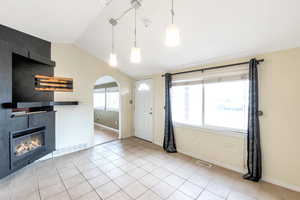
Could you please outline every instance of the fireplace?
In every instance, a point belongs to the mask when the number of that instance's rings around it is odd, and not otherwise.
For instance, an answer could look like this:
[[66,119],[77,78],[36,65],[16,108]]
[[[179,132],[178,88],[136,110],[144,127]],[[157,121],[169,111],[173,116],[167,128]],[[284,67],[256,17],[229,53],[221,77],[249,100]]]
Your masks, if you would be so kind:
[[55,114],[54,105],[77,105],[79,102],[54,102],[54,91],[58,92],[73,92],[73,78],[55,77],[54,73],[55,62],[51,60],[51,43],[47,41],[29,35],[6,27],[0,24],[0,179],[55,151]]
[[29,129],[21,131],[11,133],[11,140],[10,144],[11,148],[11,169],[14,169],[25,165],[30,163],[35,160],[36,157],[46,150],[45,139],[46,128],[44,127],[39,127],[37,128]]

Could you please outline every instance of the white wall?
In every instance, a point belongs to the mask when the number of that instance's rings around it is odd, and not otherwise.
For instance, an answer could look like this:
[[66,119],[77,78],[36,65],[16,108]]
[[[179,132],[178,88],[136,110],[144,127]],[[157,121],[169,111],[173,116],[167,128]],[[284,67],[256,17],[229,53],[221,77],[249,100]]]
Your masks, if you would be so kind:
[[120,101],[121,111],[120,133],[123,138],[128,137],[132,135],[132,112],[133,107],[129,102],[132,98],[132,79],[119,71],[110,67],[102,61],[90,55],[73,45],[65,44],[52,44],[52,60],[56,61],[55,74],[57,76],[74,78],[74,93],[63,93],[55,92],[55,101],[79,101],[79,106],[56,106],[54,110],[57,110],[56,117],[56,146],[57,150],[61,150],[80,145],[91,145],[94,130],[93,125],[93,88],[96,80],[104,75],[108,75],[114,78],[119,83],[120,87],[121,103]]
[[[300,48],[276,52],[255,56],[258,58],[264,58],[265,62],[259,65],[260,95],[260,109],[265,113],[260,119],[261,123],[261,136],[263,160],[263,178],[264,180],[300,191],[300,132],[299,128],[300,98],[300,77]],[[244,136],[236,136],[223,134],[213,131],[207,131],[184,127],[175,127],[175,134],[177,146],[179,151],[197,158],[213,162],[219,165],[238,171],[244,171],[246,142]],[[163,141],[164,123],[164,81],[160,74],[152,77],[154,81],[154,123],[155,143],[161,145]],[[210,66],[232,63],[249,60],[249,58],[237,59],[222,63],[216,63]]]
[[[261,136],[263,159],[263,178],[270,182],[300,191],[300,144],[299,118],[300,108],[300,94],[299,90],[300,80],[300,48],[255,56],[259,58],[264,58],[265,62],[259,66],[260,91],[260,108],[265,113],[261,118]],[[52,58],[57,64],[55,71],[56,76],[74,77],[74,93],[55,93],[55,101],[76,100],[80,102],[80,106],[68,106],[56,107],[57,113],[56,127],[57,149],[61,149],[77,145],[90,143],[93,132],[93,102],[92,93],[95,80],[104,75],[109,75],[119,81],[122,98],[121,102],[122,112],[121,120],[123,137],[132,136],[132,128],[133,106],[128,103],[132,96],[133,79],[109,67],[103,62],[72,45],[54,44],[52,48]],[[229,135],[178,126],[175,130],[177,145],[179,151],[198,158],[214,162],[220,165],[239,171],[244,171],[244,159],[245,141],[243,137]],[[160,74],[152,76],[154,83],[154,140],[156,144],[162,145],[164,126],[164,81]],[[250,58],[244,58],[216,64],[223,64],[244,61]]]

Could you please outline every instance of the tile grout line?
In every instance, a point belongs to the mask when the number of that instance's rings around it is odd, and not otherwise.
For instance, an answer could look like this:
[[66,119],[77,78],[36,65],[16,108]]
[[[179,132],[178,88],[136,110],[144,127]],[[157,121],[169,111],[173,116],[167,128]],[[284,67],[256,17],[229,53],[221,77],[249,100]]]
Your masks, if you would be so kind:
[[[157,165],[155,164],[157,168],[150,171],[150,172],[144,169],[140,166],[137,166],[137,168],[141,168],[146,171],[147,171],[147,174],[146,174],[138,179],[137,180],[134,176],[133,178],[135,178],[137,182],[141,183],[141,184],[147,188],[147,190],[139,196],[139,197],[146,193],[146,192],[150,190],[156,194],[157,194],[156,192],[152,190],[153,187],[150,188],[146,186],[142,183],[138,180],[145,176],[149,174],[150,174],[157,178],[164,183],[176,189],[167,197],[165,199],[169,198],[172,195],[177,191],[181,192],[186,195],[185,193],[179,190],[179,188],[187,182],[188,182],[197,186],[198,187],[199,187],[198,185],[193,183],[189,181],[189,179],[176,174],[173,172],[167,169],[161,165]],[[173,175],[174,175],[178,177],[183,179],[184,181],[182,184],[176,187],[173,186],[164,181],[164,179],[172,175]],[[160,168],[161,168],[171,173],[163,179],[155,176],[151,172],[157,169]],[[205,187],[201,187],[202,189],[202,190],[198,196],[194,199],[200,198],[199,197],[206,189],[208,185],[208,183]],[[153,164],[154,164],[154,163],[150,160],[146,160],[148,159],[145,160]],[[127,170],[127,172],[124,173],[127,174],[130,176]],[[108,149],[109,151],[113,151],[111,149],[105,148]],[[113,153],[119,155],[118,153],[112,152]],[[125,159],[126,161],[130,163],[131,162]],[[119,167],[115,166],[118,168],[120,168],[120,165]],[[113,162],[113,161],[110,160],[110,162]],[[123,159],[125,158],[120,157]],[[111,164],[115,165],[113,163]],[[122,187],[121,190],[123,190]],[[141,157],[140,159],[142,159]],[[189,196],[188,194],[187,196]]]
[[[103,200],[101,196],[97,193],[96,189],[110,182],[114,183],[118,186],[118,190],[109,196],[109,198],[119,192],[123,192],[127,195],[131,197],[124,189],[135,182],[139,183],[145,187],[145,191],[135,198],[136,200],[146,193],[150,191],[156,194],[158,194],[152,190],[158,183],[163,183],[175,189],[169,196],[163,199],[170,198],[176,191],[180,192],[190,198],[190,196],[178,189],[180,189],[185,183],[190,183],[202,189],[195,199],[199,198],[206,191],[215,195],[224,200],[228,200],[231,193],[240,190],[230,188],[228,194],[224,193],[215,193],[214,187],[209,187],[213,183],[218,183],[218,180],[224,180],[215,173],[207,175],[212,175],[207,183],[198,185],[198,181],[191,180],[191,176],[198,175],[204,178],[206,174],[199,171],[191,165],[190,160],[182,159],[180,157],[166,156],[161,156],[163,152],[161,152],[139,143],[134,144],[128,143],[116,143],[114,144],[103,144],[101,149],[104,153],[104,157],[99,150],[99,152],[95,151],[94,147],[81,154],[74,154],[70,156],[70,166],[77,170],[78,175],[83,177],[81,184],[85,181],[91,187],[92,191],[96,193],[99,198]],[[103,176],[107,177],[109,182],[106,183],[94,188],[89,182],[92,178],[87,178],[88,177],[93,177],[87,174],[87,177],[83,174],[87,171],[94,169],[88,166],[87,165],[86,170],[81,169],[85,163],[90,163],[96,166],[94,168],[99,170]],[[72,198],[63,178],[64,174],[60,173],[60,169],[58,165],[61,160],[55,160],[52,164],[55,164],[55,172],[58,173],[59,179],[66,191],[69,197]],[[150,187],[144,185],[141,181],[146,175],[151,175],[158,179],[159,182]],[[117,178],[126,174],[134,180],[123,187],[121,187],[116,183]],[[41,185],[38,180],[37,172],[38,166],[43,167],[47,167],[51,163],[44,163],[48,165],[34,166],[35,168],[34,172],[35,178],[38,182],[37,186],[38,196],[42,200]],[[167,180],[167,178],[173,175],[183,180],[182,182],[176,186],[168,183],[173,183],[172,179]],[[103,166],[109,164],[114,166],[112,169],[103,171],[99,168],[102,167],[100,160],[104,160]],[[138,169],[145,171],[145,174],[141,176],[137,173],[138,177],[131,176],[131,172]],[[170,173],[166,176],[161,176],[161,174],[167,174],[162,171],[158,173],[154,171],[158,169],[166,170]],[[122,166],[127,164],[131,164],[135,167],[130,168],[123,170]],[[108,175],[114,168],[123,172],[120,176],[116,169],[116,172]],[[13,200],[12,190],[10,190],[9,200]],[[154,164],[156,167],[150,167],[142,168],[150,164]],[[144,162],[134,162],[140,159],[148,162],[140,164]],[[127,161],[125,162],[113,162],[120,159]],[[88,193],[85,193],[77,198],[81,198]],[[178,170],[181,166],[185,166],[182,170]],[[240,182],[238,180],[234,180],[235,184]],[[179,183],[176,178],[174,183]],[[99,164],[95,164],[97,160],[99,160]],[[188,174],[193,170],[192,175]],[[76,175],[69,177],[69,179],[76,176]],[[227,194],[222,196],[218,194]],[[58,195],[62,193],[62,192],[55,194]],[[93,152],[95,156],[93,160]],[[224,185],[221,181],[220,185]],[[54,195],[47,197],[48,198],[54,196]],[[187,165],[180,165],[185,163]],[[66,168],[68,166],[66,162]],[[45,168],[45,169],[47,173],[47,168]],[[90,174],[94,176],[92,172]],[[227,181],[225,183],[226,186]]]
[[[133,183],[127,184],[129,185],[124,186],[124,188],[134,183],[135,182],[139,182],[140,183],[136,178],[137,177],[133,177],[129,174],[127,173],[132,170],[126,171],[125,171],[121,168],[117,166],[115,166],[112,162],[114,161],[110,161],[111,163],[112,164],[117,168],[124,172],[124,174],[125,174],[133,178],[134,178],[135,181]],[[130,195],[122,188],[112,179],[111,179],[113,183],[119,186],[117,187],[120,187],[120,190],[118,190],[123,192],[132,199]],[[121,158],[125,160],[129,163],[131,164],[130,161],[129,161],[125,159],[120,156]],[[136,168],[135,169],[131,169],[134,170],[138,168],[140,168],[140,166],[136,166],[135,164]],[[108,197],[110,197],[117,193],[117,192],[115,193],[110,196]],[[146,173],[144,176],[145,176],[148,174]],[[143,192],[140,196],[144,194]],[[115,178],[121,177],[119,176]],[[134,165],[133,163],[132,165]],[[134,199],[136,199],[135,197]]]
[[42,200],[40,189],[40,186],[37,174],[36,173],[36,168],[34,169],[35,171],[35,173],[38,184],[38,191],[39,199]]
[[[123,171],[124,173],[125,174],[135,179],[135,181],[133,182],[124,187],[126,187],[134,183],[135,182],[137,182],[141,184],[145,187],[147,188],[144,192],[134,199],[136,199],[138,198],[150,190],[150,191],[154,192],[150,188],[146,186],[138,180],[149,174],[151,174],[152,173],[144,169],[140,166],[135,165],[137,164],[132,164],[131,161],[127,160],[118,154],[114,152],[111,153],[118,155],[121,158],[125,160],[129,163],[136,166],[136,168],[131,170],[139,169],[137,168],[139,168],[147,172],[147,173],[137,179],[136,177],[131,176],[128,172],[132,170],[126,171],[125,171],[121,168],[119,168],[123,165],[119,166],[117,166],[113,163],[111,163],[115,160],[109,160],[110,164],[114,165],[117,168]],[[131,198],[131,197],[124,189],[120,187],[120,191],[119,189],[118,192],[121,191],[123,192]],[[115,184],[119,186],[114,180],[115,179],[111,179],[111,181]],[[142,159],[141,156],[137,156],[138,159]],[[153,164],[155,164],[154,163],[148,160],[147,161],[149,162]],[[115,193],[110,196],[108,197],[110,197],[117,193],[116,191]],[[113,150],[109,149],[107,150],[111,151]],[[108,158],[103,158],[106,159]],[[101,168],[100,170],[102,171]],[[110,171],[112,171],[111,169]],[[152,169],[151,171],[153,171]],[[121,176],[123,175],[119,175]],[[118,177],[115,178],[118,178],[119,176]]]
[[[71,196],[67,188],[61,175],[59,171],[56,166],[55,164],[55,168],[61,180],[61,181],[65,188],[65,190],[67,193],[70,199],[72,200]],[[62,192],[58,194],[64,193]],[[71,176],[70,178],[72,178]]]
[[[85,180],[92,189],[97,195],[100,199],[101,200],[103,200],[103,198],[99,195],[94,187],[90,184],[88,180],[81,171],[81,169],[80,171],[76,164],[74,164],[74,161],[73,163],[75,167],[79,172],[79,173]],[[85,195],[86,194],[88,194],[88,192],[84,194],[77,198],[78,199]],[[94,164],[89,158],[88,159]],[[98,166],[96,165],[97,170],[98,168]],[[101,171],[100,168],[99,170]],[[71,199],[73,200],[72,197]]]

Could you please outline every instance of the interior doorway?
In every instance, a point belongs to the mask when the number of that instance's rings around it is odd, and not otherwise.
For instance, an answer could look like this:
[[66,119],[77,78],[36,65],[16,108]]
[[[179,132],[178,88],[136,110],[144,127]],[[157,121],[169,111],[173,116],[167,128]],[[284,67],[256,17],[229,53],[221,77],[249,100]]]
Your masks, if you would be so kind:
[[110,76],[104,76],[95,81],[93,93],[94,103],[94,142],[93,140],[94,145],[97,145],[113,141],[119,139],[120,121],[120,96],[119,91],[120,91],[118,82],[114,78]]

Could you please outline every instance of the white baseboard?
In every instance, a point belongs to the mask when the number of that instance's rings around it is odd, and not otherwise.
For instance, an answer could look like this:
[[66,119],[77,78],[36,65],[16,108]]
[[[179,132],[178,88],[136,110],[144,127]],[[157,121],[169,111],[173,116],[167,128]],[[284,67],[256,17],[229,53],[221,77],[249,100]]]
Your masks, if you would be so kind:
[[295,185],[286,183],[281,181],[276,180],[268,177],[263,177],[262,180],[269,183],[280,186],[293,191],[300,192],[300,186]]
[[65,148],[59,149],[54,152],[53,151],[53,156],[56,157],[57,157],[68,154],[83,150],[90,148],[90,146],[86,143],[82,144],[81,144]]
[[79,151],[87,149],[91,147],[87,144],[81,144],[77,145],[65,148],[59,149],[43,157],[36,161],[41,161],[49,159],[53,157],[57,157],[65,155]]
[[[235,166],[229,165],[225,163],[213,160],[206,159],[204,158],[197,158],[191,154],[182,150],[178,149],[177,149],[179,153],[181,153],[190,156],[194,158],[199,159],[212,164],[234,171],[239,173],[244,174],[246,173],[246,169],[242,169]],[[269,183],[279,186],[284,188],[289,189],[293,191],[300,192],[300,186],[295,185],[286,183],[282,181],[276,180],[272,178],[268,177],[262,177],[262,180]],[[154,144],[159,145],[157,146],[162,146],[162,145],[156,142]]]
[[[210,160],[205,158],[197,158],[191,154],[183,151],[183,150],[178,149],[178,152],[192,157],[198,159],[202,160],[209,163],[237,172],[242,174],[246,173],[246,169],[242,169],[235,166],[229,165],[223,162],[218,161],[214,160]],[[57,157],[72,153],[90,148],[94,145],[82,144],[81,144],[57,150],[53,153],[53,157]],[[296,185],[291,184],[268,177],[262,177],[262,180],[269,183],[283,187],[289,189],[293,191],[300,192],[300,187]],[[39,161],[48,159],[52,157],[52,153],[38,160]],[[159,145],[157,146],[162,146],[162,145],[156,142],[154,144]]]
[[238,167],[236,166],[230,165],[223,162],[217,161],[218,160],[213,160],[205,158],[198,158],[195,156],[189,153],[179,149],[177,149],[179,153],[181,153],[187,155],[196,159],[198,159],[212,164],[218,166],[234,171],[242,174],[247,172],[245,171],[247,170]]
[[118,133],[119,133],[119,130],[117,129],[112,128],[98,123],[94,122],[94,125],[107,129],[114,131]]

